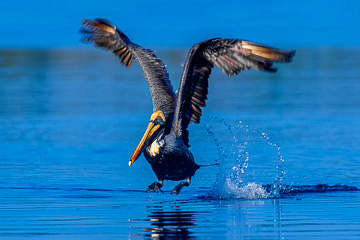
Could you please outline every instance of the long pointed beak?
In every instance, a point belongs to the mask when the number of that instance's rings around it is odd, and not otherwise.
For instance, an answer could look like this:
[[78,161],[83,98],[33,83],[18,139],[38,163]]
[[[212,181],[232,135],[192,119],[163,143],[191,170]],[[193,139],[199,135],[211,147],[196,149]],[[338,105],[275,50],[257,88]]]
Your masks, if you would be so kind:
[[129,166],[131,166],[138,158],[141,154],[144,147],[144,144],[147,139],[151,137],[154,133],[160,126],[161,125],[154,125],[156,124],[152,121],[150,121],[146,130],[143,136],[129,160]]
[[165,121],[165,117],[164,113],[160,110],[158,110],[151,115],[150,118],[148,126],[143,136],[135,150],[130,158],[129,162],[129,166],[131,166],[138,158],[141,154],[145,146],[144,143],[145,145],[146,140],[150,138],[161,126]]

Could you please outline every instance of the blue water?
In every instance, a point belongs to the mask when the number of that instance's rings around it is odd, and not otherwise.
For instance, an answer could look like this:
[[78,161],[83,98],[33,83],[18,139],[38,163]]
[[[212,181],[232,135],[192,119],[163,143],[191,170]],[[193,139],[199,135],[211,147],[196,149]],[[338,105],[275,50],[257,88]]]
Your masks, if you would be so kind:
[[[360,239],[360,154],[358,144],[360,140],[360,68],[360,48],[299,48],[292,64],[279,64],[279,71],[276,75],[248,70],[233,78],[228,78],[216,69],[210,77],[209,100],[200,124],[190,126],[190,140],[191,148],[198,164],[218,164],[198,170],[190,187],[183,189],[179,196],[169,195],[176,182],[164,182],[165,194],[146,193],[146,187],[157,179],[143,156],[130,169],[126,163],[146,128],[152,108],[149,92],[141,72],[135,63],[129,70],[122,67],[111,54],[90,48],[79,50],[0,50],[0,239],[272,239]],[[156,53],[166,62],[174,87],[178,86],[186,49],[161,49]]]
[[248,39],[257,42],[262,42],[272,46],[293,48],[295,46],[359,46],[360,32],[355,30],[360,29],[360,2],[349,0],[319,0],[315,1],[311,0],[292,1],[274,0],[270,3],[264,0],[256,1],[219,0],[173,1],[160,0],[156,1],[136,0],[124,1],[72,0],[53,1],[33,0],[19,0],[15,1],[3,1],[0,10],[1,21],[0,28],[3,32],[0,42],[0,48],[26,48],[31,47],[44,48],[80,46],[78,31],[82,19],[87,18],[91,19],[100,17],[109,19],[115,24],[134,41],[144,46],[152,47],[157,46],[185,46],[189,48],[197,42],[216,37]]

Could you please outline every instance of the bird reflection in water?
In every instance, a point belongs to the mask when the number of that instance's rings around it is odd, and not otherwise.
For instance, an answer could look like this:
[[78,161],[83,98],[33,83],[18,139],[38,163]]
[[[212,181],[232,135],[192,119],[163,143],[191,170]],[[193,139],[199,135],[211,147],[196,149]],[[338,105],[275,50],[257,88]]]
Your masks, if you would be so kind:
[[146,239],[196,239],[189,230],[194,226],[195,214],[190,211],[184,211],[179,208],[181,207],[175,207],[169,211],[165,211],[162,207],[154,207],[148,216],[148,220],[152,223],[150,228],[144,228],[145,232]]

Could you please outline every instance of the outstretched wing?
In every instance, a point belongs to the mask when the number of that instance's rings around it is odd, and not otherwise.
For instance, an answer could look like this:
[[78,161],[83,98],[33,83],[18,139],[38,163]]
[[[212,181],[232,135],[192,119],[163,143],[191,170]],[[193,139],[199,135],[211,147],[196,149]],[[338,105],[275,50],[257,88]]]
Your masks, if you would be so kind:
[[272,72],[278,71],[273,66],[273,62],[290,62],[296,51],[284,51],[254,43],[246,41],[234,39],[219,39],[211,39],[194,45],[188,54],[180,84],[173,123],[173,130],[177,136],[183,136],[184,142],[188,143],[187,134],[187,128],[191,122],[199,123],[202,115],[201,107],[205,107],[208,91],[208,79],[214,65],[220,68],[223,72],[229,76],[240,73],[243,69],[254,69]]
[[153,105],[153,112],[161,110],[167,114],[171,114],[174,112],[175,104],[175,94],[173,90],[164,64],[151,50],[145,49],[130,41],[128,37],[114,25],[107,20],[98,18],[93,20],[83,20],[82,23],[83,27],[79,28],[82,35],[82,41],[87,42],[94,42],[95,46],[113,51],[114,55],[119,57],[123,65],[130,67],[133,59],[136,60],[142,70],[149,87],[151,93]]

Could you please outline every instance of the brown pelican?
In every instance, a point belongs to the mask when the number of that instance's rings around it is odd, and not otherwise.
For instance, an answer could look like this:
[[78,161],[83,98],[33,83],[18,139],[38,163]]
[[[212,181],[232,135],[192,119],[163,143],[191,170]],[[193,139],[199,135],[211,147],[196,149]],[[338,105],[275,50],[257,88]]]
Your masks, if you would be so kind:
[[225,39],[217,38],[208,40],[195,44],[188,53],[177,95],[173,91],[165,65],[151,50],[145,49],[129,40],[127,36],[108,20],[99,18],[92,20],[83,20],[81,31],[83,42],[94,42],[95,46],[110,50],[121,59],[122,64],[129,67],[135,58],[142,71],[149,87],[151,93],[153,105],[153,112],[150,117],[148,126],[138,145],[129,160],[129,166],[135,162],[142,153],[150,164],[159,181],[148,186],[147,191],[160,191],[164,180],[171,180],[176,181],[187,180],[178,184],[171,192],[178,194],[184,186],[189,186],[192,177],[199,168],[189,148],[188,127],[191,122],[199,123],[202,112],[201,106],[205,108],[208,91],[208,79],[214,65],[221,69],[229,77],[240,72],[245,69],[254,69],[271,72],[278,71],[272,66],[274,62],[290,62],[296,51],[284,51],[247,41],[235,39]]

